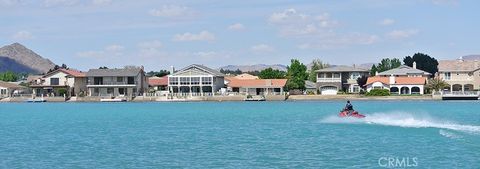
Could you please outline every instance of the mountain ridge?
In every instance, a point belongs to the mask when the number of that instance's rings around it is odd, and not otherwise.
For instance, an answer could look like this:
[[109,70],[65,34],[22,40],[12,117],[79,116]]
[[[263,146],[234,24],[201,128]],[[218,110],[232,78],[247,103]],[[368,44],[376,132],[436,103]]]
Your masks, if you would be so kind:
[[54,68],[55,64],[51,61],[41,56],[19,43],[12,43],[14,44],[7,45],[0,48],[0,72],[8,71],[12,71],[18,73],[30,73],[39,74],[44,73],[53,68]]

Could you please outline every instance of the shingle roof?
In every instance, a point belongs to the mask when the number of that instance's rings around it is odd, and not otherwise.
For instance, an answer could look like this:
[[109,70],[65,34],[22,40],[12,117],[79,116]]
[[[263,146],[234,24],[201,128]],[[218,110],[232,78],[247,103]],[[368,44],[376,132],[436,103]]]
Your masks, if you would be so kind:
[[382,72],[376,75],[385,76],[389,76],[393,74],[394,75],[401,75],[416,74],[431,75],[431,74],[422,70],[416,69],[413,68],[405,65],[402,65],[402,66]]
[[148,78],[148,84],[151,86],[167,86],[168,84],[168,76],[165,76],[161,77],[152,77]]
[[288,79],[239,79],[232,77],[227,77],[226,79],[230,82],[226,85],[229,87],[250,87],[254,88],[271,87],[277,87],[275,88],[283,87],[285,86]]
[[447,71],[472,71],[476,70],[480,68],[480,61],[472,60],[462,60],[458,59],[460,60],[440,60],[439,63],[438,68],[440,72]]
[[[400,85],[422,85],[426,83],[427,78],[425,77],[395,77],[395,83],[393,84]],[[384,84],[391,85],[390,82],[390,77],[373,76],[368,78],[367,81],[366,85],[372,84],[376,82],[380,82]]]
[[0,85],[1,87],[10,88],[26,88],[26,87],[11,83],[2,81],[0,81]]
[[142,68],[128,68],[118,69],[114,68],[116,69],[90,69],[86,74],[87,77],[101,77],[118,76],[137,76],[142,70],[143,72]]
[[47,77],[51,75],[55,74],[55,73],[60,71],[66,74],[70,75],[74,77],[86,77],[85,72],[77,71],[79,70],[70,69],[66,69],[60,68],[62,69],[58,69],[49,73],[42,77]]
[[215,76],[225,76],[224,74],[216,70],[210,68],[203,65],[197,64],[194,64],[190,65],[180,70],[173,74],[174,75],[178,73],[189,69],[193,67],[203,70]]
[[346,66],[334,66],[336,67],[331,67],[323,69],[318,70],[315,72],[370,72],[366,69],[356,67]]

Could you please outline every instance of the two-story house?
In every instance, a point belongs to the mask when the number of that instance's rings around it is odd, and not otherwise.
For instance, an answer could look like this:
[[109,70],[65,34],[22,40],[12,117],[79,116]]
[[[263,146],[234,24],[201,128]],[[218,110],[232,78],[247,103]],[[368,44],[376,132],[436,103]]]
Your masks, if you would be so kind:
[[336,95],[338,91],[345,91],[351,93],[358,93],[361,88],[357,83],[357,79],[363,76],[368,76],[370,72],[366,69],[356,67],[344,66],[334,66],[336,67],[331,67],[323,69],[317,70],[317,88],[320,92],[321,95]]
[[62,93],[68,96],[76,96],[81,93],[86,91],[86,80],[85,73],[77,70],[61,68],[48,73],[30,82],[30,86],[33,90],[33,94],[37,96],[62,96]]
[[201,96],[208,95],[212,95],[216,92],[225,87],[224,80],[225,75],[216,70],[210,68],[203,65],[196,64],[192,64],[168,76],[168,88],[171,94],[176,95],[196,95]]
[[129,98],[141,95],[148,89],[148,85],[147,81],[143,67],[137,67],[129,66],[124,68],[118,69],[117,68],[111,69],[91,69],[86,73],[87,81],[88,96],[109,97],[109,98],[116,97],[125,97]]
[[414,62],[412,67],[407,66],[403,65],[397,68],[391,69],[380,73],[376,73],[377,76],[369,77],[365,86],[367,89],[367,91],[371,91],[373,89],[389,89],[391,94],[407,95],[414,94],[425,94],[425,87],[427,80],[431,75],[431,73],[426,72],[422,70],[416,69],[416,63]]
[[450,85],[450,86],[444,89],[447,91],[465,91],[480,90],[480,61],[476,60],[467,60],[459,59],[457,60],[443,60],[439,61],[438,70],[437,76],[442,79]]

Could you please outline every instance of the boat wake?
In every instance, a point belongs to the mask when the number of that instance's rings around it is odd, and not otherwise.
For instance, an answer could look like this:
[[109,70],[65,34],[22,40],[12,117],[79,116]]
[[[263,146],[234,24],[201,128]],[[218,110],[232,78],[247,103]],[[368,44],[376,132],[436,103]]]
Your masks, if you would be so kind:
[[445,120],[438,120],[433,118],[428,115],[424,114],[417,114],[405,113],[376,113],[367,115],[364,119],[348,118],[341,118],[337,116],[330,116],[325,118],[320,122],[325,123],[351,123],[368,124],[377,125],[394,126],[412,128],[433,128],[444,129],[441,134],[447,137],[446,130],[459,131],[474,134],[480,134],[480,126],[459,124],[454,122],[450,122]]

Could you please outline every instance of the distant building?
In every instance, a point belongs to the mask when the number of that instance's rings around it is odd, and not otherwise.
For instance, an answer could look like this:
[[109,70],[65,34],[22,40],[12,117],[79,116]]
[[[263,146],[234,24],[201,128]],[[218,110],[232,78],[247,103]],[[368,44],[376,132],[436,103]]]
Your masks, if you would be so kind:
[[148,87],[143,67],[126,67],[119,69],[90,69],[86,74],[88,81],[86,86],[88,90],[88,96],[113,97],[133,97],[138,96],[143,94]]
[[76,96],[82,92],[86,92],[86,78],[85,73],[77,70],[69,69],[65,69],[61,68],[53,71],[39,78],[35,79],[36,80],[31,79],[30,86],[33,90],[33,94],[37,96],[62,96],[60,92],[62,89],[66,91],[66,96]]
[[344,66],[334,66],[336,67],[331,67],[323,69],[317,70],[317,81],[316,85],[321,95],[336,95],[338,91],[342,90],[351,93],[358,93],[361,89],[357,82],[357,79],[362,76],[368,76],[370,72],[366,69],[356,67]]
[[246,73],[241,74],[236,76],[233,76],[237,79],[260,79],[258,78],[260,77],[256,76]]
[[422,70],[416,69],[416,64],[414,61],[413,66],[414,67],[410,67],[406,65],[401,65],[400,67],[392,69],[382,72],[376,74],[376,76],[387,77],[393,76],[400,77],[429,77],[433,74],[424,71]]
[[148,78],[148,84],[150,88],[156,91],[167,91],[168,89],[168,75],[161,77],[156,77],[156,76]]
[[217,92],[222,88],[224,88],[224,77],[225,75],[216,70],[207,67],[202,65],[196,64],[192,64],[168,76],[168,89],[172,95],[178,95],[176,94],[185,95],[191,95],[200,96],[209,95],[213,95]]
[[229,92],[238,93],[238,94],[247,95],[283,95],[284,93],[284,88],[288,79],[240,79],[233,77],[227,77],[226,79]]
[[7,97],[11,97],[16,93],[14,92],[19,91],[27,89],[26,87],[11,83],[2,81],[0,81],[0,99],[3,98]]
[[442,79],[450,85],[449,87],[445,88],[445,90],[450,91],[467,91],[480,90],[480,61],[476,60],[467,60],[459,59],[457,60],[443,60],[439,61],[438,69],[439,69],[437,76]]

